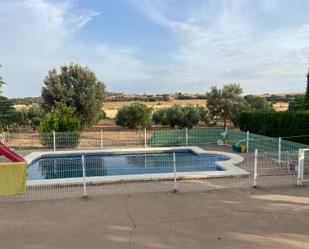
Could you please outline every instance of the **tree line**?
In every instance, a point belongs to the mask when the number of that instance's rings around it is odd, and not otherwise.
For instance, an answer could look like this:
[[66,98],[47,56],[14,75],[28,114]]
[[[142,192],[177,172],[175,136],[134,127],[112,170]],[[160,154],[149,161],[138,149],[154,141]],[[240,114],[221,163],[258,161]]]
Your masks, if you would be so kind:
[[[50,70],[45,77],[39,104],[32,104],[30,108],[23,108],[18,111],[12,106],[12,101],[3,96],[0,99],[0,131],[10,131],[15,129],[19,126],[29,126],[43,133],[54,131],[58,132],[73,131],[78,131],[97,123],[106,116],[101,109],[103,103],[106,99],[105,84],[97,79],[93,71],[86,67],[76,64],[60,66],[60,70],[54,69]],[[201,106],[190,105],[186,106],[176,105],[155,110],[153,110],[146,105],[141,103],[135,103],[126,105],[119,109],[115,120],[117,125],[132,129],[149,127],[153,124],[175,128],[192,128],[200,123],[207,125],[237,125],[237,119],[240,113],[246,111],[260,110],[265,111],[273,111],[272,105],[265,98],[251,95],[243,97],[243,91],[239,84],[225,84],[222,89],[213,86],[210,91],[200,96],[205,96],[205,105]],[[5,84],[1,77],[0,86]],[[178,93],[177,96],[181,99],[183,95]]]
[[210,91],[206,94],[207,98],[205,102],[205,106],[201,106],[189,105],[185,106],[175,105],[168,107],[153,110],[146,105],[141,103],[135,103],[128,105],[126,105],[119,109],[116,118],[116,123],[117,125],[133,129],[150,127],[152,123],[157,125],[168,126],[172,128],[192,128],[201,122],[207,125],[217,126],[220,125],[224,126],[231,125],[237,126],[239,114],[245,111],[252,111],[256,110],[263,111],[274,111],[272,104],[268,102],[265,98],[257,96],[242,96],[242,89],[239,84],[225,84],[221,90],[216,87],[212,87]]

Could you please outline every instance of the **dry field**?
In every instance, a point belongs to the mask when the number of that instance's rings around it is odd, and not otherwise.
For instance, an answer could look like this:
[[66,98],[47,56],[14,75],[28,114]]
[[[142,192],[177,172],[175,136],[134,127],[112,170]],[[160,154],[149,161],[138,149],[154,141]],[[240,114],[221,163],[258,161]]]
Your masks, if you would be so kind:
[[[194,105],[205,106],[206,104],[206,100],[200,99],[184,100],[180,100],[172,99],[174,100],[166,101],[145,102],[141,102],[143,103],[150,107],[154,109],[169,107],[175,104],[183,105]],[[107,118],[113,119],[117,115],[118,109],[125,105],[127,105],[132,103],[135,101],[121,101],[117,102],[105,102],[102,108],[106,114]],[[288,108],[288,103],[282,102],[278,102],[273,105],[275,110],[278,111],[286,111]],[[15,109],[17,110],[26,109],[30,107],[26,105],[25,105],[14,105]]]
[[[165,101],[145,102],[141,102],[154,109],[169,107],[175,104],[184,105],[196,105],[205,106],[206,104],[206,100],[201,99],[183,100],[174,100],[176,99],[169,101]],[[128,102],[105,102],[102,108],[106,114],[108,119],[109,118],[115,118],[119,108],[121,108],[121,107],[135,102],[132,101]]]

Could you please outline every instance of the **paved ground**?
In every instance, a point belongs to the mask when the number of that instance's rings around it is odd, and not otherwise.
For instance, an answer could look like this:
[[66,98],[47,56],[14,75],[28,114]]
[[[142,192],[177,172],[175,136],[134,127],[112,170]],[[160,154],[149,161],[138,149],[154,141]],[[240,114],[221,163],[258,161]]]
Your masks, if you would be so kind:
[[256,189],[250,188],[184,193],[155,193],[124,195],[109,195],[93,197],[86,199],[70,199],[51,201],[22,202],[0,203],[0,248],[20,249],[18,248],[41,249],[57,248],[92,249],[100,248],[112,249],[116,248],[183,249],[215,248],[246,249],[256,248],[279,249],[309,248],[309,187],[274,187],[265,189],[260,188]]

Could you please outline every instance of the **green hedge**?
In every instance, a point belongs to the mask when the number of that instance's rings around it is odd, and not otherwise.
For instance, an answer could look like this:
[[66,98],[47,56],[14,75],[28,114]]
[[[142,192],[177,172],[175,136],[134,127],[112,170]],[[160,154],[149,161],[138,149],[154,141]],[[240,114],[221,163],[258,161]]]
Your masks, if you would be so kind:
[[249,131],[253,133],[274,137],[286,137],[293,136],[308,135],[308,137],[305,136],[301,137],[287,138],[288,140],[297,142],[302,143],[309,144],[309,112],[303,111],[296,111],[276,112],[272,111],[268,112],[254,111],[252,112],[244,112],[240,114],[238,118],[238,122],[239,126],[242,131]]

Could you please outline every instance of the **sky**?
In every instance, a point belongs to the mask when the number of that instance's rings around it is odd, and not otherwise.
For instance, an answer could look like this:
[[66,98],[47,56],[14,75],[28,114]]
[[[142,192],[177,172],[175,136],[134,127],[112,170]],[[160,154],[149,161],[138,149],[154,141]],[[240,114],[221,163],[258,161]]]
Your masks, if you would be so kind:
[[131,93],[162,93],[185,92],[205,93],[212,86],[222,87],[225,83],[240,83],[245,94],[303,92],[306,85],[306,75],[309,64],[309,0],[119,0],[0,0],[0,74],[7,84],[3,87],[3,94],[9,97],[39,96],[48,71],[53,68],[59,69],[61,65],[76,63],[87,66],[94,71],[98,79],[105,83],[107,91]]

